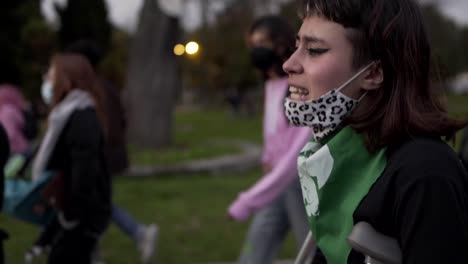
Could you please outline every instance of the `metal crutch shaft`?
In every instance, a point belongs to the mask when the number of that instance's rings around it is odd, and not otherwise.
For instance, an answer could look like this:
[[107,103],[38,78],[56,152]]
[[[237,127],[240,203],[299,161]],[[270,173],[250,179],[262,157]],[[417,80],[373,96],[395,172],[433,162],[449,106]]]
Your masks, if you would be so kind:
[[298,254],[294,263],[297,264],[308,264],[307,261],[309,261],[311,256],[312,256],[313,250],[315,246],[315,241],[313,240],[311,231],[309,231],[305,240]]

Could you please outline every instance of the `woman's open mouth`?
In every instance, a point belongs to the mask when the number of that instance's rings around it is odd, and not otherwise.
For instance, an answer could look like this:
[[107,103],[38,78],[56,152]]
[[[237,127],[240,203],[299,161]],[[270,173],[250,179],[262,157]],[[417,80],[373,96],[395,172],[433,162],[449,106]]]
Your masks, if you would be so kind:
[[290,86],[289,89],[290,94],[291,92],[290,99],[294,100],[305,101],[309,93],[308,89],[303,88],[294,86]]

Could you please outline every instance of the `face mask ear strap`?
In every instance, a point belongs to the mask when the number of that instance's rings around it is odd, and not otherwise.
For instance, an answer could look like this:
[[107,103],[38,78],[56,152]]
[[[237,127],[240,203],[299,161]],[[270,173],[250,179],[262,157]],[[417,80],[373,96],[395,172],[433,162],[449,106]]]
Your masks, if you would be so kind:
[[337,89],[338,93],[340,91],[352,82],[357,78],[364,72],[372,66],[376,64],[375,63],[374,61],[372,62],[359,71],[352,77]]
[[367,95],[368,91],[365,91],[367,92],[363,92],[365,93],[361,95],[361,96],[357,101],[359,102]]

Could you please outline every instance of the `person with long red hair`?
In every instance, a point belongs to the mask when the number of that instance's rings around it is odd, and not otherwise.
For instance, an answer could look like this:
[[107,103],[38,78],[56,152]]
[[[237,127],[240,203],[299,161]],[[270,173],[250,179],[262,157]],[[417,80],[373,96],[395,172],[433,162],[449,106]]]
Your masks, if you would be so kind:
[[57,185],[61,190],[56,191],[55,204],[58,211],[57,216],[45,229],[44,234],[49,229],[58,229],[59,234],[52,244],[48,263],[91,263],[93,252],[100,236],[106,229],[109,223],[111,215],[111,179],[104,158],[103,147],[106,131],[106,123],[102,105],[102,99],[92,67],[84,57],[76,54],[58,53],[52,57],[49,69],[45,76],[41,91],[44,101],[51,106],[51,111],[48,117],[47,130],[33,163],[32,174],[33,179],[39,179],[45,172],[52,171],[61,179]]

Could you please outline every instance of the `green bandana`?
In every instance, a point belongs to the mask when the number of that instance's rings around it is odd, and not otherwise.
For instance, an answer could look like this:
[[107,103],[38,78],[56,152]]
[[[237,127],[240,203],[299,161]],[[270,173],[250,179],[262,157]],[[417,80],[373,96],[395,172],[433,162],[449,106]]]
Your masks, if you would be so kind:
[[314,141],[307,143],[299,155],[298,167],[305,205],[312,233],[318,246],[326,258],[328,264],[346,264],[351,248],[346,239],[353,228],[353,213],[369,190],[382,173],[386,165],[386,158],[383,150],[371,155],[365,147],[363,137],[347,126],[338,132],[323,145]]

